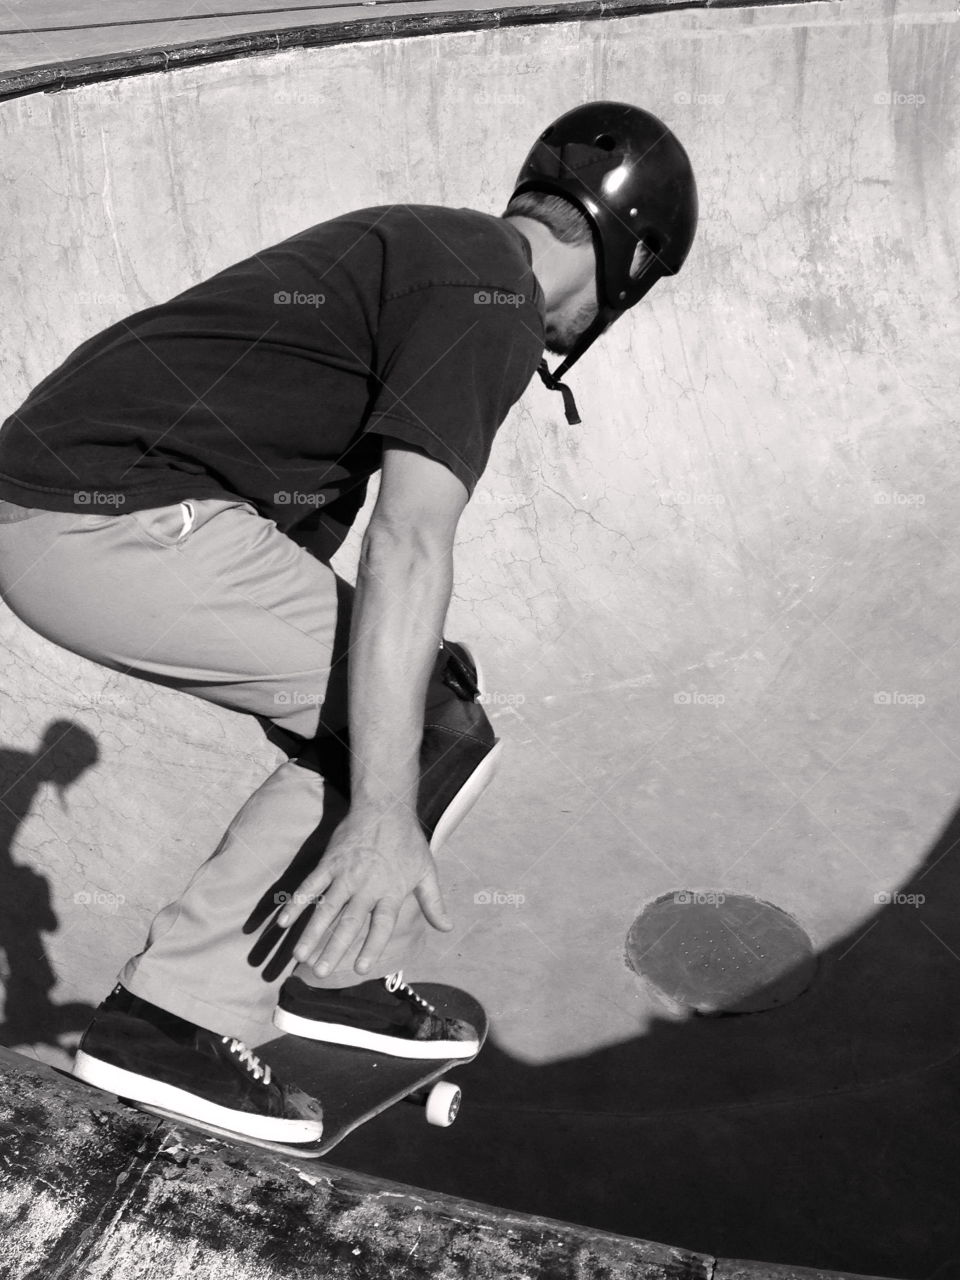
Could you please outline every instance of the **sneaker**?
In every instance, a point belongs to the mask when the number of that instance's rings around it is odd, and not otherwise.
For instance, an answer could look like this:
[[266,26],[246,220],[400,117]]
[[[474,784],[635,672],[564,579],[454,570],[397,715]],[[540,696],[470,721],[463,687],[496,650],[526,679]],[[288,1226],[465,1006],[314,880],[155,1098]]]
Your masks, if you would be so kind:
[[[418,818],[432,852],[437,852],[489,784],[497,768],[502,747],[479,701],[481,675],[467,646],[446,640],[439,652],[428,687],[419,765]],[[304,746],[296,757],[298,764],[322,774],[349,799],[349,735],[345,730],[337,735],[322,735]]]
[[123,1099],[190,1121],[256,1141],[295,1145],[317,1143],[323,1132],[321,1104],[298,1089],[282,1084],[242,1041],[204,1029],[135,996],[118,984],[99,1008],[81,1040],[72,1070],[75,1077]]
[[402,970],[385,977],[337,990],[313,987],[296,977],[289,977],[281,989],[273,1020],[278,1029],[291,1034],[328,1043],[356,1047],[395,1057],[443,1060],[475,1057],[479,1050],[477,1029],[463,1020],[443,1017],[403,979]]
[[418,817],[432,852],[436,852],[460,823],[492,780],[498,766],[502,747],[478,698],[482,679],[479,668],[466,645],[444,640],[427,693],[424,730],[420,754],[420,783],[418,795]]

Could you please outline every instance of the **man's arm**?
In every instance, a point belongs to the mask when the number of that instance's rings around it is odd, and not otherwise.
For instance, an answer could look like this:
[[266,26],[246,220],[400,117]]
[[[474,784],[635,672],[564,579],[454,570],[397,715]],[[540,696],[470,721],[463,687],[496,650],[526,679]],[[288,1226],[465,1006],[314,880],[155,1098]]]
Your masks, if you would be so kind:
[[[442,931],[453,927],[445,913],[435,866],[417,817],[420,748],[427,685],[436,657],[453,583],[452,549],[457,525],[469,494],[448,468],[399,441],[385,440],[380,493],[363,539],[351,627],[349,666],[349,718],[351,745],[351,808],[330,842],[317,869],[300,887],[301,898],[323,896],[296,946],[295,955],[322,977],[334,969],[360,935],[367,937],[355,967],[358,973],[369,972],[390,939],[403,900],[413,891],[428,922]],[[280,915],[280,924],[287,925],[300,913],[295,904]]]

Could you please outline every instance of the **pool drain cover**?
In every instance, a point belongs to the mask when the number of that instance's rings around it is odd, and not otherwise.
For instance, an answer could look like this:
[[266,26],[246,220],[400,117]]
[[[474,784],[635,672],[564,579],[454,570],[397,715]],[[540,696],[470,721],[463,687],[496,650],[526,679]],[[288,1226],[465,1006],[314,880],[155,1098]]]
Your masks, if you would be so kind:
[[817,964],[809,936],[791,916],[771,904],[746,895],[680,890],[654,901],[638,915],[627,936],[626,952],[629,965],[674,1007],[703,1014],[752,1013],[780,1006],[799,996],[812,981]]

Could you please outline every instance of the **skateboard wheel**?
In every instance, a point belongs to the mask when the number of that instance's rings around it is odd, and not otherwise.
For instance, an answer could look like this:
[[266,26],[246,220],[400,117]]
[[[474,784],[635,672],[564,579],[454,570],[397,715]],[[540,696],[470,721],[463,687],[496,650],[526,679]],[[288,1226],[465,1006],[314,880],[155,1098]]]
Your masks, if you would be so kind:
[[448,1127],[452,1125],[458,1114],[461,1098],[461,1088],[447,1081],[440,1081],[430,1090],[426,1103],[426,1119],[429,1124],[440,1127]]

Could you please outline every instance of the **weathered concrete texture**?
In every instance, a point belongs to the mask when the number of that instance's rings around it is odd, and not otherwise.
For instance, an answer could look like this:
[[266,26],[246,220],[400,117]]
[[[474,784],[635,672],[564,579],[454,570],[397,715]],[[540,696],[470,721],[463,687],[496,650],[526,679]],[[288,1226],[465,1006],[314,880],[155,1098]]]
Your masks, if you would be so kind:
[[607,18],[674,7],[706,7],[711,0],[562,0],[558,3],[531,4],[524,0],[404,0],[328,0],[318,5],[277,6],[272,0],[250,0],[238,11],[233,0],[208,0],[201,13],[159,0],[114,0],[107,22],[83,0],[46,0],[40,20],[31,0],[7,0],[0,35],[0,97],[203,63],[281,49],[459,31],[543,21]]
[[[704,220],[689,263],[594,348],[572,377],[585,424],[568,428],[558,398],[535,383],[501,432],[488,473],[462,523],[450,633],[470,640],[487,670],[491,711],[508,748],[496,803],[489,797],[444,854],[444,878],[458,932],[436,938],[421,975],[467,986],[492,1011],[496,1082],[476,1155],[399,1134],[387,1153],[381,1138],[350,1156],[368,1169],[455,1190],[472,1177],[511,1207],[545,1201],[594,1224],[720,1254],[928,1278],[960,1255],[960,1224],[942,1209],[957,1162],[939,1159],[958,1122],[944,1086],[930,1111],[917,1079],[949,1060],[960,1042],[957,822],[957,605],[958,176],[957,13],[945,0],[846,0],[840,3],[682,12],[279,53],[2,103],[3,209],[1,347],[3,412],[89,332],[303,226],[354,206],[415,199],[499,211],[530,141],[549,118],[589,97],[633,99],[664,117],[687,145],[699,178]],[[51,721],[66,716],[94,740],[63,765],[68,815],[36,764],[3,821],[19,888],[3,925],[19,1042],[51,1055],[139,937],[147,914],[173,891],[276,757],[254,725],[57,653],[1,611],[5,778],[21,777]],[[676,1022],[642,990],[622,958],[627,928],[646,903],[679,887],[751,894],[797,918],[821,954],[818,979],[799,1001],[756,1018]],[[915,1125],[893,1136],[857,1091],[897,1081]],[[672,1159],[681,1116],[684,1160]]]
[[[335,1280],[381,1280],[386,1277],[452,1280],[710,1280],[715,1260],[681,1250],[588,1230],[544,1219],[505,1214],[477,1204],[417,1192],[326,1166],[258,1155],[143,1117],[43,1067],[30,1068],[7,1051],[0,1051],[0,1274],[7,1280],[153,1279],[282,1280],[316,1277]],[[744,1267],[741,1280],[761,1280],[766,1270]]]

